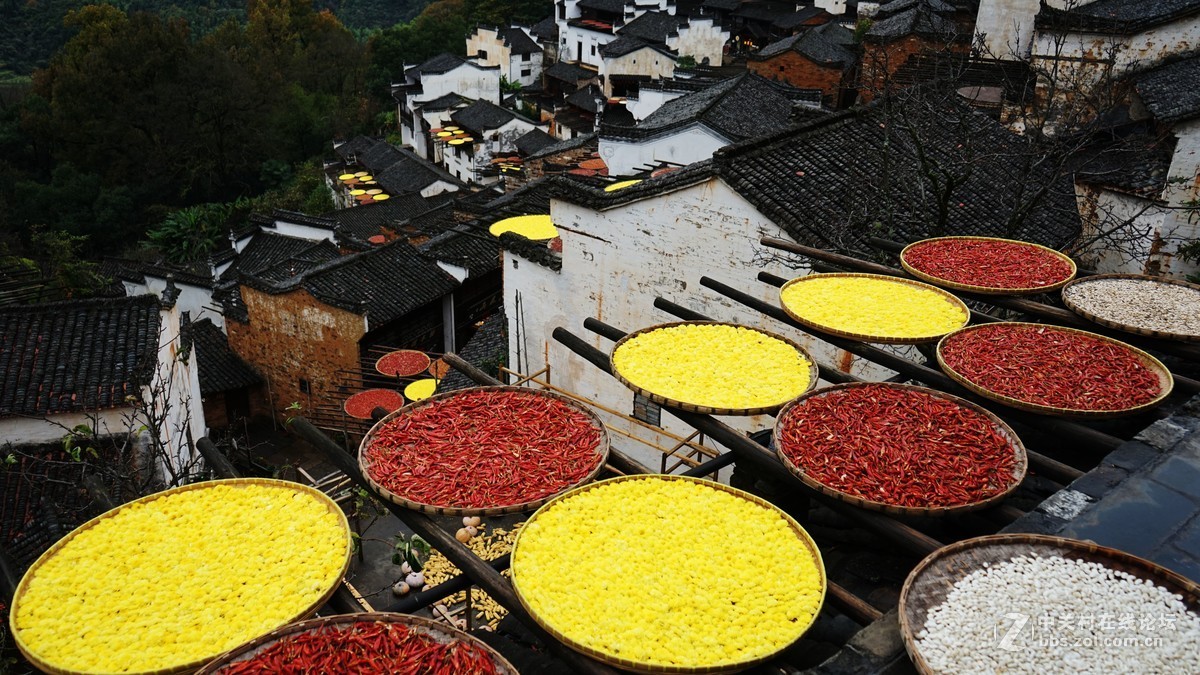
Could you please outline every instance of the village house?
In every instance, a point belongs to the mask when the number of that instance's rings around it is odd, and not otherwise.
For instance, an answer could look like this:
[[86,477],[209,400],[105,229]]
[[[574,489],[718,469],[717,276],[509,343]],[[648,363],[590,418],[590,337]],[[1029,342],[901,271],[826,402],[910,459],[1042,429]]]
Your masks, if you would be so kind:
[[960,24],[956,7],[942,0],[893,0],[881,6],[862,40],[861,70],[859,78],[860,102],[868,102],[895,86],[894,75],[914,56],[933,53],[968,53],[972,42],[972,26]]
[[[150,295],[0,308],[0,440],[29,445],[57,442],[78,426],[84,426],[100,437],[132,437],[145,456],[149,447],[161,448],[153,457],[158,466],[145,466],[145,470],[165,472],[185,466],[197,457],[193,442],[206,434],[197,366],[188,343],[180,337],[182,312],[177,304],[178,290],[168,282],[161,298]],[[138,431],[145,424],[151,431]],[[144,434],[155,434],[154,441]]]
[[[891,375],[830,346],[745,312],[721,297],[704,291],[699,278],[707,275],[775,304],[778,291],[757,281],[760,271],[792,278],[796,263],[758,245],[761,236],[777,237],[834,250],[862,250],[869,236],[880,234],[901,240],[952,233],[1010,236],[1059,247],[1078,236],[1079,224],[1069,177],[1049,175],[1040,170],[1029,176],[1005,162],[961,165],[963,179],[950,196],[956,206],[940,225],[936,204],[913,197],[924,176],[917,153],[884,120],[881,108],[866,108],[842,113],[716,151],[714,158],[611,193],[550,177],[541,182],[554,184],[549,212],[560,229],[561,251],[510,235],[502,236],[505,304],[509,323],[509,362],[526,374],[549,367],[551,380],[572,382],[572,391],[616,410],[636,412],[634,396],[627,388],[576,356],[550,336],[554,327],[578,328],[585,318],[595,317],[627,331],[674,319],[652,308],[658,295],[716,319],[760,325],[800,340],[818,359],[874,380]],[[913,101],[906,121],[920,128],[941,161],[951,163],[961,122],[983,152],[1009,151],[1021,141],[993,120],[959,104],[934,113]],[[1029,217],[1014,223],[1009,218],[1028,191],[1021,186],[1047,183],[1056,187],[1028,209]],[[763,428],[765,419],[737,420],[741,428]],[[662,415],[664,429],[687,433],[682,425]],[[650,450],[637,457],[647,463],[658,459]],[[629,422],[616,418],[605,419],[628,430]],[[530,183],[526,191],[553,189]]]
[[728,18],[723,22],[731,32],[731,52],[741,55],[753,53],[773,42],[810,27],[820,25],[832,19],[832,15],[818,6],[770,0],[740,2],[736,8],[728,12]]
[[826,23],[770,44],[748,59],[747,69],[766,78],[784,82],[798,88],[821,90],[824,103],[833,108],[846,108],[854,102],[856,93],[853,88],[858,57],[853,31],[837,23]]
[[558,25],[553,15],[551,15],[531,26],[529,32],[538,44],[541,50],[544,64],[558,61],[558,48],[559,44],[558,33]]
[[429,130],[434,127],[422,109],[425,104],[441,100],[434,108],[443,108],[429,113],[442,112],[446,97],[453,95],[472,100],[483,100],[499,104],[501,65],[488,66],[444,52],[420,64],[405,68],[403,82],[392,85],[392,94],[397,103],[397,117],[400,123],[402,144],[411,146],[418,156],[428,159],[432,158]]
[[678,55],[690,57],[698,64],[718,66],[722,64],[724,50],[730,38],[729,30],[710,15],[698,14],[682,15],[669,9],[668,11],[647,11],[617,30],[617,36],[637,38],[653,44],[661,44]]
[[392,197],[416,193],[426,197],[457,190],[464,186],[464,181],[414,152],[405,148],[395,146],[381,139],[362,136],[334,146],[334,151],[342,161],[325,166],[326,180],[333,193],[335,204],[344,208],[354,203],[350,189],[362,186],[343,184],[337,177],[345,173],[360,170],[367,172],[380,190]]
[[120,283],[126,296],[150,295],[161,297],[169,283],[175,289],[177,305],[181,312],[187,313],[194,321],[208,319],[219,328],[223,327],[224,321],[218,305],[212,299],[216,260],[224,261],[224,253],[231,250],[227,248],[219,254],[220,258],[189,265],[180,265],[161,260],[152,263],[126,260],[112,260],[113,275]]
[[571,61],[599,68],[601,60],[598,49],[615,39],[616,30],[629,21],[650,10],[668,11],[671,6],[670,0],[653,0],[640,4],[632,0],[557,0],[556,5],[556,18],[558,26],[559,42],[558,58],[563,61]]
[[525,160],[525,172],[527,180],[535,180],[544,176],[558,174],[570,169],[594,155],[598,158],[598,137],[593,133],[548,145],[530,154]]
[[212,320],[186,321],[182,328],[184,340],[192,346],[197,363],[200,393],[202,398],[204,419],[210,437],[243,421],[271,414],[262,377],[230,348],[226,334]]
[[599,73],[603,86],[603,97],[623,96],[634,90],[640,82],[650,81],[673,76],[678,55],[665,45],[647,41],[637,37],[627,36],[620,36],[600,49],[601,61]]
[[543,63],[542,48],[534,39],[529,29],[517,26],[500,28],[488,26],[478,26],[467,38],[466,50],[468,55],[474,56],[479,65],[500,67],[504,78],[510,83],[518,83],[524,86],[530,86],[539,81]]
[[499,154],[507,155],[517,151],[516,141],[530,132],[541,129],[542,125],[510,110],[485,101],[477,101],[452,113],[448,120],[468,133],[472,141],[458,145],[440,144],[439,151],[447,171],[461,180],[477,184],[491,184],[499,181],[499,175],[492,171],[491,160]]
[[820,106],[821,92],[817,90],[802,90],[768,80],[749,72],[669,101],[633,126],[601,125],[599,149],[611,175],[629,175],[662,162],[674,165],[685,165],[708,159],[716,149],[738,141],[774,132],[787,126],[793,105]]

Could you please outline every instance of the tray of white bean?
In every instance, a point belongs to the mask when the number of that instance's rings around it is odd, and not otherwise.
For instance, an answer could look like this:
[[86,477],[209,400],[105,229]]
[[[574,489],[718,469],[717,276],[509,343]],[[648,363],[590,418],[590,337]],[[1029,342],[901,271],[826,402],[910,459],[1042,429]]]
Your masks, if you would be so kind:
[[1040,675],[1088,673],[1200,673],[1200,585],[1153,562],[1090,542],[1042,535],[1004,534],[969,539],[938,549],[912,570],[900,594],[899,616],[905,647],[918,671],[927,674],[979,675],[1026,673]]

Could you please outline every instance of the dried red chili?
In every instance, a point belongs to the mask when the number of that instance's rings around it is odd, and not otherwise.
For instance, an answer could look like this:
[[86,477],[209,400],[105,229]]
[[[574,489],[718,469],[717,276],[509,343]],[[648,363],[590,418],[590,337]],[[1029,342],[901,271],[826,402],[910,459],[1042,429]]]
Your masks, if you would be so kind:
[[976,327],[949,336],[940,348],[942,358],[947,366],[971,382],[987,390],[1028,403],[1059,408],[1093,411],[1119,411],[1147,403],[1161,394],[1162,388],[1158,377],[1130,348],[1120,343],[1048,326],[996,323]]
[[223,675],[285,675],[343,673],[354,673],[358,675],[458,675],[462,673],[496,675],[498,671],[490,654],[476,645],[458,640],[442,643],[403,624],[361,621],[344,626],[330,626],[287,636],[248,659],[224,666],[219,672]]
[[932,393],[880,384],[863,384],[832,390],[807,399],[789,408],[779,422],[776,444],[783,454],[807,475],[824,485],[860,498],[903,507],[944,507],[975,503],[1003,492],[1012,482],[1016,460],[1011,444],[988,416]]
[[405,401],[403,395],[395,391],[387,389],[370,389],[353,395],[344,402],[343,407],[347,415],[361,419],[371,419],[371,413],[377,407],[381,407],[390,412],[398,409],[404,405]]
[[376,370],[385,375],[400,377],[409,377],[417,375],[429,368],[431,362],[429,357],[422,352],[413,350],[400,350],[391,352],[378,359],[376,363]]
[[950,238],[920,242],[908,248],[903,255],[904,261],[911,267],[932,277],[957,283],[996,289],[1027,289],[1053,285],[1069,278],[1072,273],[1071,265],[1061,257],[1048,250],[1027,243],[1019,242]]
[[382,425],[365,453],[368,473],[372,479],[396,495],[418,503],[443,507],[474,508],[511,506],[548,497],[583,480],[599,465],[601,458],[596,451],[602,435],[587,415],[555,398],[530,392],[484,390],[464,392],[417,408]]

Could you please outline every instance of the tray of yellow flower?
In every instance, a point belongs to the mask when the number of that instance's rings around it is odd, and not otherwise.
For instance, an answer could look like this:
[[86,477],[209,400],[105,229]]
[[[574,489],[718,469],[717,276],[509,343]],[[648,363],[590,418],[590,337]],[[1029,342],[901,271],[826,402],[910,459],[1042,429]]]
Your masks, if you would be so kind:
[[621,477],[587,485],[557,497],[537,511],[518,533],[511,558],[512,581],[519,600],[537,623],[569,647],[612,666],[641,673],[732,673],[769,660],[800,639],[821,611],[827,586],[821,554],[809,535],[795,520],[765,500],[718,483],[675,475]]
[[970,311],[963,302],[948,292],[928,284],[903,278],[863,273],[812,274],[789,281],[780,290],[781,307],[794,320],[818,331],[865,342],[888,344],[915,344],[931,342],[966,325],[970,318]]
[[330,597],[348,568],[351,548],[350,530],[343,511],[322,492],[296,483],[265,479],[235,479],[197,483],[150,495],[107,512],[83,524],[56,543],[31,566],[16,589],[10,615],[13,638],[23,656],[44,672],[58,674],[130,673],[151,674],[191,672],[218,655],[253,638],[310,615]]
[[749,415],[776,412],[785,404],[813,388],[819,378],[815,362],[803,347],[788,338],[757,328],[710,321],[686,321],[652,325],[630,334],[615,344],[610,357],[613,375],[629,388],[655,402],[702,414]]

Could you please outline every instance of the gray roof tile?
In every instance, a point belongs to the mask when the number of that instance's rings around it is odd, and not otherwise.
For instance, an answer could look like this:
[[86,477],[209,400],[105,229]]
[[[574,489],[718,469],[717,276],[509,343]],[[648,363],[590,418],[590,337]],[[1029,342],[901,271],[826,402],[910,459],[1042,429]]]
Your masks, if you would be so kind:
[[1098,0],[1066,10],[1058,9],[1043,3],[1034,23],[1040,28],[1083,30],[1111,33],[1129,34],[1174,21],[1200,12],[1200,0]]
[[1169,123],[1194,118],[1200,115],[1200,54],[1193,54],[1186,58],[1140,73],[1134,77],[1135,87],[1141,99],[1159,121]]

